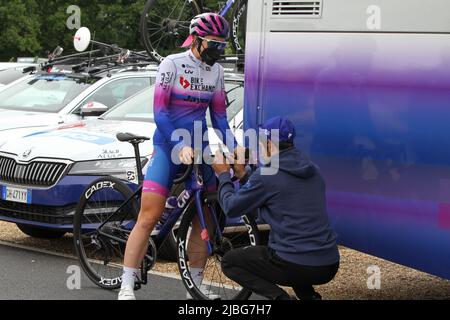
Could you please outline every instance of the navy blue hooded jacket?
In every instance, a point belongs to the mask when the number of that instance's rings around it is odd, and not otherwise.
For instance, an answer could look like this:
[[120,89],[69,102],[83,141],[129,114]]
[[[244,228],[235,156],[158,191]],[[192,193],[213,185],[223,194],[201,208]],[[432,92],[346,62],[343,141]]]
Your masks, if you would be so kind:
[[261,167],[252,174],[247,183],[240,190],[235,190],[229,173],[224,173],[219,176],[219,198],[221,206],[228,216],[233,217],[249,213],[259,208],[261,218],[271,226],[269,245],[282,259],[294,263],[307,266],[322,266],[331,265],[339,262],[339,254],[336,241],[336,235],[330,227],[326,206],[325,184],[318,167],[314,165],[307,156],[294,147],[280,152],[278,165],[274,164],[271,166],[279,169],[276,175],[261,175]]

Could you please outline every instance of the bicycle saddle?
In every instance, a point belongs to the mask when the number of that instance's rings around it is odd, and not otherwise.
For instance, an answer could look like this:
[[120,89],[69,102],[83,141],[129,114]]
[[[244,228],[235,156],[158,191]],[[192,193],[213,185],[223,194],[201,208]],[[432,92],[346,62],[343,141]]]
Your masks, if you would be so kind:
[[133,142],[141,143],[141,142],[150,140],[150,138],[143,136],[139,136],[129,133],[118,133],[116,136],[119,141],[124,142],[128,142],[135,143]]

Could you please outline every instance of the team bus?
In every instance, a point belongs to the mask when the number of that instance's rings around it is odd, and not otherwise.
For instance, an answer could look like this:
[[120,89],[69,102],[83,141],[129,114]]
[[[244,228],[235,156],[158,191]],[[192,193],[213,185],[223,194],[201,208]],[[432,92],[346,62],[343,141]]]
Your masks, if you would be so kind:
[[249,1],[247,27],[245,120],[246,128],[257,128],[262,121],[277,115],[287,116],[295,122],[299,136],[295,142],[298,147],[309,154],[322,169],[327,183],[329,215],[342,245],[450,280],[450,2],[446,0],[319,0],[313,1],[265,0],[261,1]]

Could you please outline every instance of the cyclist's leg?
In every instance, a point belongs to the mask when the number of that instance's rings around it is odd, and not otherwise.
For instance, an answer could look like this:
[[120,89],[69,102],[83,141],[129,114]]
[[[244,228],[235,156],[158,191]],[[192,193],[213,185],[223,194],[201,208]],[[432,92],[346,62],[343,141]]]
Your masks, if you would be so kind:
[[138,220],[127,242],[124,265],[125,267],[138,269],[148,249],[148,240],[155,226],[162,216],[165,206],[166,200],[169,194],[176,171],[176,167],[171,160],[170,155],[170,147],[165,145],[155,145],[154,154],[145,179],[141,201],[141,210],[138,217]]

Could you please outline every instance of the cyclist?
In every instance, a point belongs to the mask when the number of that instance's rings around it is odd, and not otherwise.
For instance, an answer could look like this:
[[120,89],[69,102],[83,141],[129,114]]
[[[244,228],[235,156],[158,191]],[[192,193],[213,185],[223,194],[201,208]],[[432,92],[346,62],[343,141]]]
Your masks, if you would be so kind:
[[[176,174],[185,168],[176,162],[187,165],[191,164],[194,155],[192,141],[186,141],[182,137],[173,139],[172,135],[183,129],[188,131],[191,135],[199,129],[201,134],[207,132],[206,113],[209,106],[213,127],[221,133],[224,142],[232,141],[232,150],[238,145],[230,130],[226,112],[226,96],[224,84],[224,68],[216,63],[224,52],[229,34],[229,25],[223,17],[214,13],[205,13],[195,17],[191,22],[190,35],[182,46],[190,48],[185,52],[169,56],[162,62],[159,68],[154,97],[154,117],[157,127],[153,138],[154,152],[144,183],[141,207],[137,223],[128,240],[125,254],[123,278],[118,300],[135,300],[134,287],[139,267],[147,250],[149,237],[162,215]],[[201,237],[200,223],[194,221],[188,251],[192,278],[203,293],[213,299],[218,297],[201,285],[203,278],[203,270],[206,262],[207,248]],[[216,178],[211,166],[202,165],[202,172],[206,188],[216,190]],[[208,143],[203,141],[203,149],[208,148]],[[172,154],[176,155],[175,160]]]
[[[219,178],[219,201],[225,213],[231,217],[259,209],[262,218],[271,226],[269,246],[260,246],[237,249],[228,252],[222,260],[222,269],[225,275],[245,288],[270,299],[291,299],[289,295],[277,285],[293,287],[298,298],[302,300],[317,300],[322,299],[312,286],[327,283],[333,279],[339,267],[339,253],[336,241],[336,235],[330,227],[326,208],[325,193],[325,184],[318,167],[302,152],[294,147],[295,131],[294,125],[288,119],[277,117],[267,121],[261,128],[267,136],[262,140],[261,146],[271,162],[271,167],[277,171],[272,175],[265,175],[261,167],[250,176],[241,164],[234,165],[234,171],[241,181],[249,180],[242,188],[236,191],[230,175],[230,166],[224,163],[221,154],[217,152],[214,168]],[[277,141],[271,139],[273,130],[278,130],[279,134]]]

